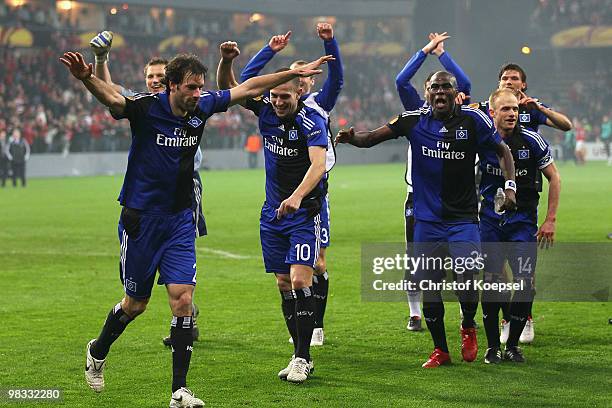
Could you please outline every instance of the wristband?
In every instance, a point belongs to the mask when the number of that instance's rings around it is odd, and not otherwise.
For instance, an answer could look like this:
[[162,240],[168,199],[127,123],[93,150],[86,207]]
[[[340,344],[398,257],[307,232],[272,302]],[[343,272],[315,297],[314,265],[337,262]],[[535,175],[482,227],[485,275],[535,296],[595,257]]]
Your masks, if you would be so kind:
[[516,184],[514,180],[506,180],[505,183],[505,187],[503,187],[507,190],[509,189],[515,192],[516,194],[517,189]]
[[95,63],[98,64],[102,64],[107,62],[109,53],[107,52],[101,55],[95,54],[94,55]]

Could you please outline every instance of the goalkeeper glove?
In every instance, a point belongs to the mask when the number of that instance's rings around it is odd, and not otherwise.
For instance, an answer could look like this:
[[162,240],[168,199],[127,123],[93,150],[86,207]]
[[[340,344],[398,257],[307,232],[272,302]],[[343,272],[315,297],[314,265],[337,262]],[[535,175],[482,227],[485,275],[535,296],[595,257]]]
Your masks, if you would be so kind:
[[95,36],[89,43],[92,50],[94,54],[96,64],[101,63],[108,61],[108,56],[112,45],[113,35],[113,31],[102,31]]

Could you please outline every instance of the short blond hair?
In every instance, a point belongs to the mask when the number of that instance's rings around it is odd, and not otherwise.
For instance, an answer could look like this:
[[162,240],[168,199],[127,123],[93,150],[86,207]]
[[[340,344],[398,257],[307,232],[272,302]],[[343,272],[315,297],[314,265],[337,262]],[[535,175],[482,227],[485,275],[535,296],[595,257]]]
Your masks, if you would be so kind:
[[505,94],[508,94],[515,97],[519,101],[518,93],[519,92],[512,89],[506,88],[500,88],[502,89],[497,89],[491,93],[491,94],[488,100],[489,104],[489,108],[495,110],[496,106],[495,104],[497,100],[500,97]]

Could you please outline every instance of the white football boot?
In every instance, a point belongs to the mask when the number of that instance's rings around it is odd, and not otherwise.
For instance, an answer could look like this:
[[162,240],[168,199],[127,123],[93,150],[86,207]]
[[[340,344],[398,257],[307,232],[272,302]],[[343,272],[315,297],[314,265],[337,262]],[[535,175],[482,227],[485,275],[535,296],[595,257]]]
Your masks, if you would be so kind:
[[96,392],[101,392],[104,388],[105,384],[104,382],[103,371],[105,364],[105,359],[99,360],[92,357],[90,353],[90,348],[92,344],[97,340],[93,339],[87,344],[86,351],[86,358],[85,377],[86,381],[90,388]]
[[169,408],[200,408],[205,406],[204,402],[200,399],[195,397],[192,391],[187,388],[183,387],[173,393],[171,398]]

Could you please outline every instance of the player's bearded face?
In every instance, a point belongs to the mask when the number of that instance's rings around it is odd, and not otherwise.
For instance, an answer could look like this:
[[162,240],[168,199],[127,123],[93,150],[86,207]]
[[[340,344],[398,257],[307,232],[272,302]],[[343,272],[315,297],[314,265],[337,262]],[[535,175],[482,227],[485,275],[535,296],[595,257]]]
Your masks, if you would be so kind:
[[301,88],[297,86],[291,80],[291,82],[283,84],[275,88],[270,91],[270,99],[276,114],[279,118],[284,118],[290,116],[296,112],[300,96],[301,96]]
[[149,92],[153,93],[157,93],[162,92],[165,88],[161,81],[164,77],[165,73],[165,65],[159,64],[154,65],[147,66],[147,71],[145,76],[146,86]]
[[171,84],[171,90],[174,95],[174,100],[180,109],[189,112],[193,112],[197,105],[205,82],[203,76],[187,75],[180,84]]

